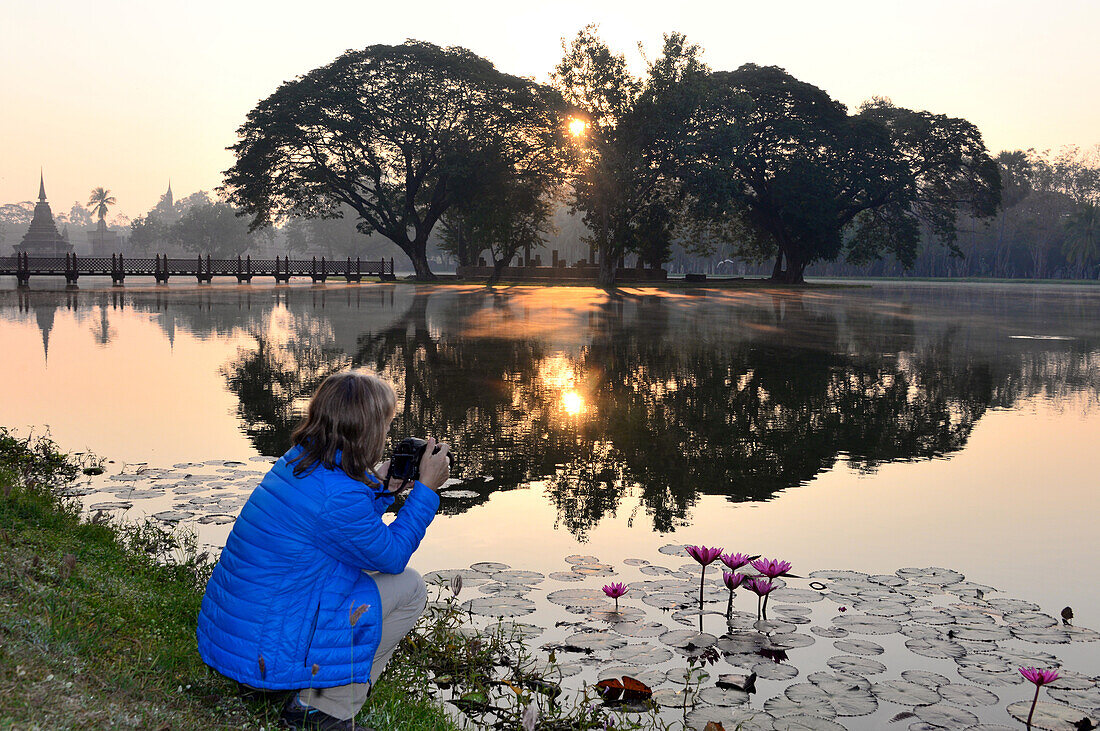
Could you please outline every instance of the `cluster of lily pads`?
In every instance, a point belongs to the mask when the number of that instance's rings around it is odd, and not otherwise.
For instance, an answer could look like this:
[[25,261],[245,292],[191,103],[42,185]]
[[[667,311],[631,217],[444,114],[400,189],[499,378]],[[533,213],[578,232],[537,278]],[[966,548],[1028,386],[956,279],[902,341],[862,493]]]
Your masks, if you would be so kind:
[[[653,717],[670,728],[712,729],[964,729],[1000,731],[1016,722],[1037,729],[1084,729],[1100,721],[1100,678],[1065,668],[1056,656],[1039,647],[1100,640],[1100,634],[1044,613],[1033,603],[1007,596],[945,568],[906,568],[883,576],[843,570],[815,570],[802,579],[791,574],[790,563],[698,546],[666,545],[657,550],[668,557],[691,557],[691,563],[663,565],[638,558],[625,559],[618,567],[592,556],[567,556],[564,569],[545,574],[490,561],[425,575],[431,581],[449,583],[460,576],[461,606],[470,619],[466,632],[475,633],[502,621],[522,634],[530,655],[523,660],[523,669],[560,689],[553,702],[561,707],[570,695],[617,715],[616,723],[654,724]],[[1025,685],[1036,681],[1020,668],[1037,668],[1048,698],[1040,703],[1026,694]],[[734,607],[733,591],[744,587],[758,597],[756,611],[746,612]],[[547,729],[555,714],[548,703],[529,714]],[[706,581],[707,567],[718,560],[725,565],[721,581]],[[515,694],[505,683],[500,697],[514,705]],[[481,712],[493,706],[492,692],[484,696]],[[501,658],[501,673],[511,672],[507,658]],[[525,698],[525,705],[542,703],[536,698]]]

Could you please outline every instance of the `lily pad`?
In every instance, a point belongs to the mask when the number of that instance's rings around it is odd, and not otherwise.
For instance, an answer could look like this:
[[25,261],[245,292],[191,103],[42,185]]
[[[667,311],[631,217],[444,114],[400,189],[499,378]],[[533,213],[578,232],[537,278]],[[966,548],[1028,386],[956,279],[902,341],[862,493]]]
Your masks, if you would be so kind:
[[798,668],[791,664],[768,661],[761,661],[752,666],[751,671],[756,673],[759,678],[766,680],[781,681],[793,679],[798,676],[799,672]]
[[898,680],[892,680],[874,684],[871,691],[878,699],[906,706],[929,705],[940,701],[940,697],[935,689],[918,683]]
[[833,625],[857,634],[883,635],[897,633],[902,626],[896,621],[888,618],[854,615],[837,615],[831,621]]
[[965,728],[978,722],[978,718],[972,712],[942,703],[929,704],[916,707],[914,712],[919,719],[934,726],[950,729]]
[[723,728],[741,731],[770,731],[774,728],[773,724],[774,718],[769,714],[761,710],[737,706],[714,706],[700,705],[688,713],[685,720],[688,729],[692,731],[705,731],[708,724],[721,724]]
[[970,707],[994,705],[999,701],[998,696],[990,691],[973,685],[953,683],[939,687],[938,692],[945,701],[958,705]]
[[926,657],[935,658],[958,658],[967,654],[966,650],[957,643],[949,640],[927,638],[929,639],[910,638],[904,643],[908,649],[916,654]]
[[236,519],[236,515],[226,514],[208,514],[198,518],[197,522],[201,524],[210,524],[219,525],[233,523]]
[[469,490],[451,489],[452,490],[439,491],[439,496],[443,498],[458,500],[463,500],[476,499],[481,497],[481,494],[477,492]]
[[549,578],[559,581],[570,582],[579,582],[584,581],[585,577],[570,571],[556,571],[548,574]]
[[798,694],[801,700],[794,700],[785,694],[768,699],[764,704],[764,710],[777,718],[784,717],[801,717],[810,716],[831,719],[836,717],[836,710],[823,693],[819,692],[815,694]]
[[584,555],[575,554],[565,557],[564,561],[567,563],[576,565],[585,564],[591,564],[600,563],[600,561],[597,557],[589,555]]
[[877,643],[865,640],[855,639],[848,639],[846,640],[837,640],[833,644],[836,649],[842,652],[855,655],[872,656],[882,655],[885,649]]
[[[1046,731],[1056,731],[1069,730],[1075,728],[1075,724],[1084,717],[1080,710],[1067,705],[1040,701],[1036,706],[1032,722],[1032,729],[1042,729]],[[1032,704],[1031,700],[1012,702],[1007,708],[1008,713],[1013,717],[1022,722],[1026,722]]]
[[776,731],[844,731],[844,726],[832,720],[810,715],[800,717],[796,716],[785,716],[774,719],[772,728]]
[[531,600],[519,597],[501,596],[487,596],[485,597],[478,597],[467,601],[462,605],[466,610],[475,615],[500,617],[505,616],[520,616],[528,614],[534,611],[537,606]]
[[697,698],[702,702],[717,706],[734,706],[747,703],[750,697],[749,693],[742,690],[720,688],[715,686],[711,686],[700,690]]
[[495,572],[490,575],[494,581],[524,584],[537,584],[544,580],[545,576],[540,572],[525,570],[508,569]]
[[826,663],[829,667],[841,672],[863,675],[881,673],[886,671],[886,666],[879,662],[866,657],[850,655],[841,655],[830,658]]
[[810,629],[811,632],[819,636],[827,638],[840,638],[847,637],[849,634],[848,630],[838,627],[828,627],[812,626]]
[[426,573],[423,577],[428,584],[432,584],[439,581],[449,585],[456,576],[461,576],[464,586],[469,587],[478,586],[489,582],[490,578],[481,572],[471,569],[449,569],[437,570]]
[[926,686],[932,688],[936,688],[951,682],[948,678],[940,674],[928,671],[915,669],[902,671],[901,677],[906,681]]
[[673,657],[673,653],[668,648],[656,645],[625,645],[613,650],[610,655],[611,659],[628,664],[641,665],[650,665],[665,662]]
[[193,513],[187,511],[173,510],[166,510],[154,514],[152,518],[165,522],[178,522],[189,518],[193,516]]
[[628,621],[616,622],[612,624],[611,629],[620,634],[631,637],[644,638],[656,637],[668,631],[666,626],[660,623],[648,621],[637,620],[635,621]]
[[606,632],[584,632],[573,634],[562,641],[562,648],[567,651],[591,653],[592,652],[608,652],[625,645],[626,641],[620,636]]
[[599,577],[614,576],[616,572],[613,566],[608,564],[593,563],[591,564],[581,564],[573,565],[571,571],[582,576],[590,576]]
[[573,589],[563,589],[552,592],[547,595],[547,600],[551,602],[562,606],[580,608],[605,608],[609,600],[602,590],[598,588],[577,588]]
[[488,561],[475,563],[470,566],[470,569],[476,571],[490,574],[510,569],[512,567],[508,564],[497,562],[489,562]]
[[126,501],[107,501],[93,504],[88,506],[88,510],[102,510],[106,511],[111,510],[126,510],[132,507],[133,503]]

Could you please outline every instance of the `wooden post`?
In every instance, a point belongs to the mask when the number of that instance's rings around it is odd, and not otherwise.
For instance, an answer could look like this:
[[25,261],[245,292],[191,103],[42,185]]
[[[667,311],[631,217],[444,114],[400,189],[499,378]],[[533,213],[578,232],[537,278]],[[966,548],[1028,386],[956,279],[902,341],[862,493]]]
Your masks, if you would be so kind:
[[559,254],[557,250],[552,250],[552,267],[557,268],[559,259]]

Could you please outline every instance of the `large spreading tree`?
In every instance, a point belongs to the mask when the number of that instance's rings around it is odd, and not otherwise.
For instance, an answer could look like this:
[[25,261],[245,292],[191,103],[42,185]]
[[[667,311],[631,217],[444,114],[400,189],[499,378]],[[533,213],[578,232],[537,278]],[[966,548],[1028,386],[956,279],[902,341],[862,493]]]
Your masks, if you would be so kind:
[[583,134],[577,134],[576,165],[571,180],[573,209],[580,212],[591,233],[590,241],[599,256],[599,285],[608,287],[614,283],[617,263],[625,252],[637,252],[650,262],[659,263],[666,257],[676,212],[680,209],[680,180],[678,176],[691,134],[691,123],[708,71],[700,59],[701,49],[678,34],[667,34],[660,57],[648,66],[647,76],[639,80],[630,74],[624,57],[613,53],[598,36],[595,26],[587,26],[564,49],[563,58],[554,72],[554,82],[585,124]]
[[233,149],[238,160],[226,173],[225,188],[230,201],[252,217],[252,229],[280,222],[292,216],[337,218],[341,203],[358,213],[360,231],[382,233],[408,255],[418,279],[434,279],[426,257],[426,246],[434,227],[452,206],[477,192],[478,172],[485,155],[509,154],[508,163],[520,170],[553,157],[545,153],[561,126],[554,94],[532,81],[502,73],[489,62],[467,50],[410,40],[402,45],[379,45],[347,52],[329,64],[283,84],[250,112]]
[[736,219],[744,223],[741,254],[751,258],[774,259],[773,279],[801,283],[807,266],[817,260],[834,260],[842,254],[851,262],[865,262],[890,254],[907,266],[917,257],[924,234],[957,252],[957,221],[961,212],[977,218],[992,217],[1000,203],[1001,186],[998,171],[976,127],[965,120],[900,108],[881,98],[864,104],[854,116],[822,90],[798,80],[779,68],[747,64],[732,72],[711,73],[706,98],[697,113],[698,135],[684,175],[697,210],[716,221]]

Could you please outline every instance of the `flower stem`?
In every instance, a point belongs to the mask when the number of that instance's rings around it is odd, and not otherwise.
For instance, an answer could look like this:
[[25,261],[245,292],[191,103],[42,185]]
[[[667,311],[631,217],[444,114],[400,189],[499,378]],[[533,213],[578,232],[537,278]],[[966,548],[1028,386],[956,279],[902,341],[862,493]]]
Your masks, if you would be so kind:
[[1041,686],[1036,683],[1036,689],[1035,694],[1032,705],[1026,723],[1026,729],[1030,731],[1032,727],[1032,720],[1037,704],[1037,702]]
[[732,618],[732,609],[733,595],[734,593],[732,589],[730,589],[726,615],[727,619],[727,625],[731,622]]
[[700,586],[699,599],[700,614],[702,613],[703,605],[704,583],[706,565],[704,563],[702,566]]
[[762,610],[762,619],[767,621],[767,616],[766,612],[769,595],[764,595],[763,599]]

